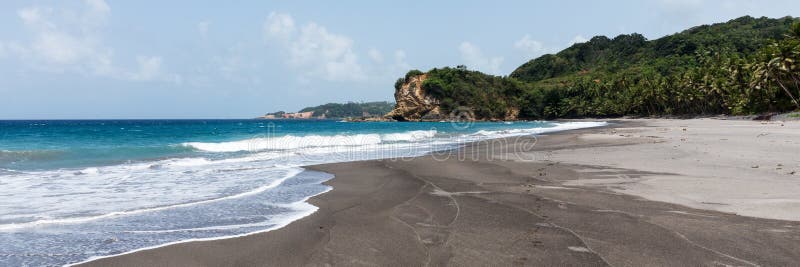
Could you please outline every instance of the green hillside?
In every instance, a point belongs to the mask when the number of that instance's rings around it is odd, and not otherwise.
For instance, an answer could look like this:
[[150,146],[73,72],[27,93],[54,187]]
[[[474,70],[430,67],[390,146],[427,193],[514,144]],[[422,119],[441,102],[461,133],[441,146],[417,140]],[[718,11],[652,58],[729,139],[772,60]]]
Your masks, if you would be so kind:
[[800,70],[797,65],[800,55],[800,26],[795,18],[787,17],[778,19],[743,17],[723,23],[700,26],[654,40],[648,40],[640,34],[619,35],[613,38],[598,35],[585,43],[576,44],[553,55],[545,55],[525,63],[506,77],[492,76],[461,67],[430,70],[422,86],[425,91],[440,100],[443,113],[463,105],[472,108],[480,119],[498,118],[510,108],[520,109],[520,118],[540,119],[545,118],[639,115],[749,114],[772,111],[787,111],[799,108],[794,98],[800,95]]
[[314,111],[313,116],[317,117],[323,115],[328,118],[361,117],[365,115],[370,116],[380,116],[389,112],[394,107],[394,103],[382,101],[384,102],[363,102],[365,103],[350,102],[342,104],[340,103],[329,103],[313,107],[306,107],[298,112],[305,112]]

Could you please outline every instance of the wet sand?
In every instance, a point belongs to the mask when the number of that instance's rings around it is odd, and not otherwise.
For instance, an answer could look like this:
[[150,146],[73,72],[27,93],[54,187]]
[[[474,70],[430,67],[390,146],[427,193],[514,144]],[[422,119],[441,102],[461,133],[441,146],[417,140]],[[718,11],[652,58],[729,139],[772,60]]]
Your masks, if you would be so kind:
[[441,265],[464,266],[552,265],[675,266],[681,265],[780,266],[793,265],[800,261],[800,222],[795,221],[800,203],[800,175],[791,173],[800,167],[800,123],[794,123],[706,120],[633,120],[616,122],[608,127],[571,131],[543,136],[505,139],[473,144],[462,149],[415,158],[342,163],[314,166],[308,169],[333,173],[336,177],[326,183],[335,189],[309,200],[319,208],[315,213],[275,231],[222,240],[183,243],[89,262],[85,266],[258,266],[337,265],[342,266],[383,265],[406,266]]

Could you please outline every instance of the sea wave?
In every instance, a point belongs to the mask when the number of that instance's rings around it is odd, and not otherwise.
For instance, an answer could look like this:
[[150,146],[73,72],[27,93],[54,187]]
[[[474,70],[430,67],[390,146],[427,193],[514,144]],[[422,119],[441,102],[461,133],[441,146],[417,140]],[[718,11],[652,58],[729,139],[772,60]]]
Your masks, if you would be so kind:
[[[74,266],[100,259],[129,254],[141,251],[183,243],[201,241],[208,241],[242,237],[276,230],[284,227],[290,223],[310,215],[317,211],[319,208],[309,203],[309,199],[332,190],[332,186],[327,188],[319,192],[307,196],[298,201],[285,205],[296,212],[282,214],[260,223],[246,224],[188,229],[178,229],[177,232],[200,231],[207,230],[221,230],[245,228],[264,226],[271,226],[260,230],[246,232],[241,234],[225,235],[213,237],[199,238],[181,239],[176,241],[150,246],[135,249],[120,253],[108,255],[97,255],[81,261],[64,265],[66,267]],[[160,234],[173,232],[177,231],[127,231],[130,233],[151,233]],[[328,179],[332,178],[331,175]]]
[[[0,168],[0,175],[7,175],[18,174],[19,172],[14,170],[8,169]],[[2,184],[1,182],[0,184]]]
[[329,136],[318,135],[298,136],[289,135],[278,137],[273,137],[253,138],[244,140],[225,142],[187,142],[182,145],[209,152],[228,152],[251,151],[278,150],[285,150],[302,148],[321,147],[340,147],[363,146],[376,145],[388,142],[414,142],[432,138],[438,133],[434,130],[419,130],[400,133],[380,134],[335,135]]
[[288,179],[295,176],[304,170],[301,168],[294,167],[289,169],[283,177],[249,191],[243,192],[237,194],[202,200],[185,203],[175,204],[163,206],[143,208],[123,211],[116,211],[98,215],[90,216],[53,219],[43,219],[29,222],[21,223],[0,224],[0,231],[7,231],[30,227],[52,224],[70,224],[86,222],[105,218],[143,213],[204,204],[233,199],[249,196],[264,192],[278,186]]
[[607,125],[607,122],[566,122],[562,123],[554,123],[554,127],[542,127],[522,129],[491,130],[481,130],[471,135],[474,136],[481,136],[489,138],[498,138],[518,136],[523,135],[540,134],[556,132],[576,129],[598,127]]
[[426,140],[432,138],[437,134],[436,130],[420,130],[416,131],[412,131],[401,133],[397,133],[385,134],[381,135],[382,141],[417,141]]
[[[252,151],[287,150],[307,148],[342,147],[367,147],[390,143],[414,143],[424,141],[432,141],[439,133],[435,130],[418,130],[398,133],[373,134],[335,135],[330,136],[316,135],[300,136],[286,135],[288,136],[254,138],[242,140],[225,142],[186,142],[181,145],[206,152],[229,152]],[[469,134],[465,134],[449,137],[450,141],[458,143],[493,138],[500,138],[524,135],[539,134],[576,129],[602,126],[608,124],[605,122],[565,122],[561,123],[554,123],[552,127],[542,127],[515,129],[493,130],[482,130]]]
[[64,151],[56,150],[0,150],[0,161],[7,160],[28,160],[47,159],[51,159],[59,156],[64,153]]

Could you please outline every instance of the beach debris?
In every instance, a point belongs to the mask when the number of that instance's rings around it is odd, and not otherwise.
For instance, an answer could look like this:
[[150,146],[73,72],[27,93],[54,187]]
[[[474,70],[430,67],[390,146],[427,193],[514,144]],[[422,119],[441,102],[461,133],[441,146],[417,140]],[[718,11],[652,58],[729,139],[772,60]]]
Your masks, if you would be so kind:
[[675,210],[669,210],[664,212],[679,214],[694,216],[706,217],[713,218],[717,218],[716,216],[704,214],[696,213],[692,213],[683,211]]
[[721,205],[726,206],[730,204],[715,202],[708,202],[702,201],[704,202],[700,202],[701,204],[714,205]]
[[489,193],[491,192],[485,191],[472,191],[454,192],[450,192],[442,190],[438,188],[437,188],[430,192],[431,196],[432,195],[445,197],[458,196],[470,194],[482,194]]
[[585,247],[571,246],[569,246],[568,249],[572,251],[579,252],[591,253],[591,250]]
[[759,165],[754,165],[752,166],[750,167],[752,168],[759,168]]
[[776,113],[767,113],[769,114],[764,114],[756,117],[752,120],[761,121],[768,121],[772,119],[772,117],[776,115]]

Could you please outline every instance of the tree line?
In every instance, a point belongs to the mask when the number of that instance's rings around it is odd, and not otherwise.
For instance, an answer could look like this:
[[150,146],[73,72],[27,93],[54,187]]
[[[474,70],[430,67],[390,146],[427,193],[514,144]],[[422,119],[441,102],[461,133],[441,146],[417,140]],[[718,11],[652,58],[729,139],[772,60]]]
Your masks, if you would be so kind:
[[[520,118],[539,119],[621,116],[625,115],[644,116],[716,114],[732,114],[736,115],[800,110],[800,68],[800,25],[795,18],[787,17],[778,19],[742,17],[723,23],[700,26],[654,40],[648,40],[640,34],[621,35],[612,39],[602,36],[595,37],[584,43],[576,44],[558,53],[540,57],[523,64],[508,76],[493,76],[470,70],[462,66],[431,69],[421,87],[426,92],[440,100],[442,111],[447,112],[461,106],[471,107],[479,119],[501,118],[511,109],[518,109]],[[403,79],[423,73],[413,69]]]

